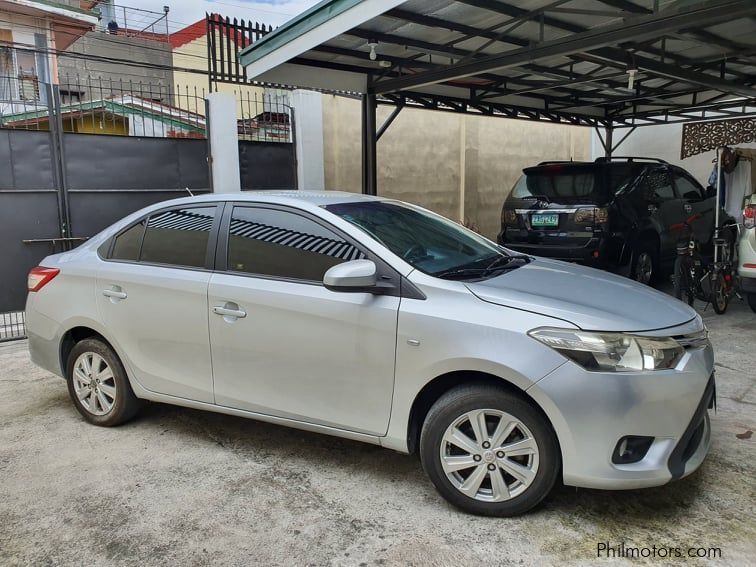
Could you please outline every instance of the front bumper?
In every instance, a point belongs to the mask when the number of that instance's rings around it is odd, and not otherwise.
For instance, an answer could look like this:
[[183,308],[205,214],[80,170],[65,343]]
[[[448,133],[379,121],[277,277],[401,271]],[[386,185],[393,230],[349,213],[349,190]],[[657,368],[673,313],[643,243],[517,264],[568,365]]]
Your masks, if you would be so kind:
[[[714,401],[713,350],[708,346],[688,349],[675,370],[632,373],[614,373],[588,372],[571,362],[566,363],[529,388],[528,392],[542,407],[552,422],[562,449],[564,483],[573,486],[603,489],[631,489],[661,485],[691,473],[699,467],[708,452],[710,444],[710,428],[707,409]],[[644,436],[654,438],[643,458],[634,463],[618,464],[612,462],[612,455],[619,441],[626,436]]]

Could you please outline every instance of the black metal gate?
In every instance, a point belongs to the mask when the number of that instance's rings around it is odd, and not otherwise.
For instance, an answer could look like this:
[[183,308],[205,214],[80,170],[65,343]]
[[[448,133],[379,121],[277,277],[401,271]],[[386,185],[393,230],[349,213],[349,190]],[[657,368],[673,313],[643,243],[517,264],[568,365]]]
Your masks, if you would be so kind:
[[[24,336],[23,314],[26,292],[26,274],[48,254],[71,249],[125,215],[158,201],[210,191],[206,139],[197,137],[152,137],[79,133],[64,131],[61,118],[67,115],[66,104],[61,105],[57,87],[48,87],[47,105],[34,113],[3,114],[0,106],[0,265],[0,341]],[[296,188],[296,164],[294,143],[281,134],[282,124],[258,124],[254,118],[239,120],[240,175],[243,190]],[[265,128],[267,140],[273,135],[284,141],[269,142],[246,139],[251,128]],[[284,128],[290,130],[294,125],[288,117]]]

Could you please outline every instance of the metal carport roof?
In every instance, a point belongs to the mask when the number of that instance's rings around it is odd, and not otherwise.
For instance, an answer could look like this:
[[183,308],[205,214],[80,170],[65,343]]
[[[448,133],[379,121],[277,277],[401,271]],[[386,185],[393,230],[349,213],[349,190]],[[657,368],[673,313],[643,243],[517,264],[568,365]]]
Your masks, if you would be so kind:
[[[249,78],[278,84],[363,94],[363,130],[375,129],[375,102],[450,111],[607,127],[629,127],[677,121],[723,118],[756,114],[756,0],[671,1],[650,0],[325,0],[241,51],[240,58]],[[369,162],[376,137],[371,135],[365,157]]]

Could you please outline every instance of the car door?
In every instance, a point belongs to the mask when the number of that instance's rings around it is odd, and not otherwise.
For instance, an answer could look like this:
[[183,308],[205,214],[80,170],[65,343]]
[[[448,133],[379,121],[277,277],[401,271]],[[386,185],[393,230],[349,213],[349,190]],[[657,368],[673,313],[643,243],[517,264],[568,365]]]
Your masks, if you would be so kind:
[[205,402],[213,402],[207,307],[207,293],[220,217],[216,215],[217,205],[211,204],[175,207],[158,211],[123,231],[114,238],[107,260],[101,264],[96,281],[96,292],[100,316],[131,364],[135,378],[143,387],[158,393]]
[[715,214],[716,196],[706,198],[704,188],[688,175],[681,171],[675,171],[674,178],[677,191],[680,196],[686,219],[691,219],[692,232],[700,243],[708,243],[713,235]]
[[343,261],[365,258],[367,253],[350,239],[322,220],[297,210],[228,203],[224,215],[218,257],[218,270],[212,275],[208,292],[215,400],[219,405],[375,435],[383,435],[387,431],[393,388],[397,321],[399,297],[392,295],[378,295],[329,291],[322,284],[323,275],[328,268]]
[[644,198],[649,214],[649,224],[654,227],[660,238],[660,253],[662,261],[668,261],[676,255],[676,244],[680,234],[680,224],[684,218],[682,203],[677,197],[668,167],[655,167],[647,172],[642,185]]

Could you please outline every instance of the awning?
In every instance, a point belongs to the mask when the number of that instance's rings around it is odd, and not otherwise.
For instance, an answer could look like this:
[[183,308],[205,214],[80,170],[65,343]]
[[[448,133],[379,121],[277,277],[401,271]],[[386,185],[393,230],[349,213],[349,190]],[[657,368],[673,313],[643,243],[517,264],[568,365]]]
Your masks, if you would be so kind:
[[451,111],[580,124],[617,127],[756,114],[756,2],[749,0],[675,1],[635,0],[325,0],[242,50],[239,57],[250,79],[278,84],[331,91],[376,95],[379,102]]

